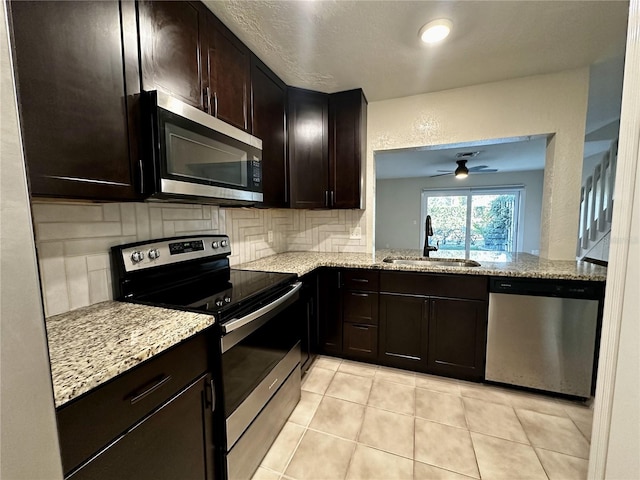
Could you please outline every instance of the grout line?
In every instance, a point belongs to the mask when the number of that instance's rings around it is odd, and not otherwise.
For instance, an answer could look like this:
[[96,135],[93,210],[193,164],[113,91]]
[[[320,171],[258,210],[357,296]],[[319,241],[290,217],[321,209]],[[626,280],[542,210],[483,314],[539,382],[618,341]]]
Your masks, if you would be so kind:
[[[278,473],[283,477],[285,473],[292,460],[300,445],[308,430],[306,427],[302,427],[304,430],[284,465],[283,470],[282,472],[275,472]],[[277,439],[279,437],[276,437],[276,441]],[[264,462],[264,457],[263,460]],[[262,466],[262,461],[261,464]]]

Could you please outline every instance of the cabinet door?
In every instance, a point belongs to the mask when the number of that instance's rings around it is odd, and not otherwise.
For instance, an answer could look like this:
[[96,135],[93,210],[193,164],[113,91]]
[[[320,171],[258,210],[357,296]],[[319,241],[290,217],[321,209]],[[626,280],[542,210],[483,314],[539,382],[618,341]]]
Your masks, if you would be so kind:
[[328,157],[328,141],[327,137],[328,115],[328,99],[326,94],[297,89],[289,88],[289,160],[290,182],[290,207],[295,208],[321,208],[329,206]]
[[318,321],[319,325],[319,348],[324,353],[332,355],[340,355],[342,351],[342,311],[340,299],[341,283],[341,274],[339,271],[326,269],[328,270],[321,270],[318,275],[319,287],[319,303],[318,307],[319,317]]
[[203,92],[200,32],[204,25],[203,13],[194,3],[182,1],[156,1],[141,0],[139,4],[140,46],[142,77],[142,86],[144,90],[161,90],[182,101],[197,108],[203,109]]
[[288,207],[287,156],[287,130],[286,125],[287,87],[277,76],[256,57],[252,57],[251,83],[252,87],[252,133],[263,141],[262,164],[263,206],[276,207]]
[[380,327],[379,350],[378,358],[380,363],[401,368],[420,371],[425,370],[427,358],[428,316],[428,300],[423,297],[419,297],[385,294],[380,294]]
[[428,359],[429,372],[438,374],[473,380],[480,380],[484,379],[487,322],[487,303],[480,301],[436,298],[430,300],[429,342]]
[[361,175],[363,170],[361,165],[366,154],[366,122],[367,102],[361,89],[331,94],[329,104],[329,124],[330,128],[329,139],[330,189],[330,207],[335,208],[364,208],[363,200]]
[[374,325],[348,323],[344,322],[343,352],[345,356],[359,359],[375,361],[377,359],[378,347],[378,327]]
[[96,199],[135,199],[136,192],[129,149],[128,106],[129,99],[126,95],[120,3],[116,1],[86,2],[53,1],[41,2],[17,1],[10,4],[12,19],[18,96],[26,161],[32,195]]
[[250,50],[241,42],[212,14],[207,14],[207,21],[208,83],[210,91],[208,98],[210,105],[209,111],[218,118],[248,132],[250,126],[248,121],[250,84]]
[[214,475],[212,435],[211,395],[206,393],[211,378],[207,375],[200,378],[149,416],[126,432],[113,443],[68,478],[94,480],[128,479],[135,480],[213,479]]
[[317,351],[318,324],[317,309],[317,290],[318,286],[317,281],[317,276],[314,272],[304,276],[301,280],[303,284],[301,292],[300,304],[301,308],[300,317],[303,322],[301,336],[301,370],[303,374],[310,366],[314,358]]

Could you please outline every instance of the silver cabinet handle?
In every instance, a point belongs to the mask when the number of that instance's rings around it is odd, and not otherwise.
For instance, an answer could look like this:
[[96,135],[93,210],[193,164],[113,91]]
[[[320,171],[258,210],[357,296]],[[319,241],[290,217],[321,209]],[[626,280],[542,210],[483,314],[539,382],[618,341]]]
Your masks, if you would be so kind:
[[143,194],[144,194],[144,173],[143,162],[141,158],[139,161],[140,186],[140,193]]
[[370,281],[366,279],[354,278],[350,281],[363,283],[367,283]]
[[335,197],[334,192],[335,191],[331,190],[330,195],[330,206],[333,206],[335,203]]
[[351,292],[351,295],[361,297],[367,297],[370,295],[366,293],[361,293]]
[[146,388],[140,393],[136,394],[132,397],[130,401],[131,405],[135,404],[155,391],[171,379],[171,375],[163,376],[157,380],[150,386]]
[[223,325],[222,326],[223,333],[227,334],[243,326],[248,324],[275,309],[279,306],[284,303],[298,292],[302,286],[302,282],[295,282],[290,291],[276,300],[261,308],[243,317],[233,319]]

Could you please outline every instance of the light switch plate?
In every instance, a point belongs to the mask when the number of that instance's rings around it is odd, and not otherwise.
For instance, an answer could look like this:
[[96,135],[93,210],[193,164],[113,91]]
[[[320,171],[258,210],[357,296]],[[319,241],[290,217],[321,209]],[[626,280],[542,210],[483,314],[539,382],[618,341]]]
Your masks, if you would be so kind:
[[270,229],[267,233],[267,239],[268,243],[273,243],[274,239],[273,231],[271,230]]

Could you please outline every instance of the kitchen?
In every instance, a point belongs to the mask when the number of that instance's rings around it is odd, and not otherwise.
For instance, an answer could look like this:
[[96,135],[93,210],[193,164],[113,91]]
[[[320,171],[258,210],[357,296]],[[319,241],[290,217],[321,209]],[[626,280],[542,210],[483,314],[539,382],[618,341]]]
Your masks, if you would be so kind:
[[[363,216],[362,211],[306,211],[302,212],[234,210],[229,215],[229,210],[206,206],[200,207],[157,206],[142,204],[120,206],[120,212],[111,204],[100,205],[51,207],[46,204],[38,204],[33,207],[40,233],[49,245],[49,257],[45,257],[47,263],[42,266],[45,290],[45,302],[49,315],[103,300],[109,293],[106,257],[95,250],[81,250],[88,247],[80,242],[75,242],[76,254],[90,257],[85,275],[93,279],[90,288],[70,290],[68,284],[56,282],[55,270],[60,268],[59,242],[66,239],[56,229],[55,223],[61,218],[69,219],[68,212],[74,212],[73,216],[86,215],[89,223],[98,215],[108,223],[117,223],[120,214],[123,236],[134,237],[133,227],[128,221],[129,216],[121,212],[133,210],[140,221],[137,227],[152,233],[146,238],[153,238],[182,233],[185,226],[192,222],[186,231],[193,228],[194,224],[204,225],[203,230],[216,229],[214,225],[226,224],[226,231],[233,237],[244,237],[247,244],[238,247],[238,252],[245,252],[246,257],[234,261],[238,263],[285,250],[303,250],[305,243],[331,245],[335,242],[322,225],[331,224],[342,227],[347,233],[345,240],[334,244],[350,246],[363,252],[372,250],[372,205],[367,207]],[[415,120],[422,118],[419,112],[407,115],[413,108],[400,101],[397,106],[390,104],[370,105],[368,124],[369,133],[367,167],[373,162],[373,149],[395,147],[390,142],[416,129]],[[561,239],[576,238],[572,227],[566,227],[562,220],[563,214],[551,211],[548,218],[552,226],[547,233],[553,232],[554,237],[543,241],[542,251],[550,258],[572,257],[575,239],[564,243]],[[572,86],[582,83],[579,73],[567,73],[553,78],[540,80],[547,83],[550,90],[555,90],[554,80],[567,86],[567,91],[552,99],[551,104],[559,103],[558,110],[562,110],[561,99],[571,99]],[[467,101],[469,97],[485,97],[490,99],[501,86],[485,85],[466,93],[462,101]],[[397,131],[391,131],[380,119],[394,117],[403,119],[397,122]],[[271,229],[274,233],[275,249],[257,238],[265,235]],[[349,228],[361,228],[363,239],[348,239]],[[367,190],[372,188],[372,168],[367,168]],[[535,80],[520,80],[525,83],[521,88],[541,88],[537,84],[525,85]],[[556,145],[557,150],[565,152],[572,145]],[[574,198],[565,203],[574,211],[576,204]],[[554,195],[562,195],[562,185],[555,186]],[[575,128],[570,117],[566,121],[567,128]],[[256,235],[256,241],[252,246],[248,235]],[[367,194],[367,202],[373,202],[373,195]],[[105,225],[107,233],[114,225]],[[292,232],[291,236],[283,235],[288,229]],[[461,117],[454,117],[456,124],[461,121]],[[536,103],[540,99],[534,98],[530,103]],[[54,278],[50,286],[47,278]],[[83,224],[74,228],[87,228]],[[505,124],[510,123],[505,115]],[[48,277],[48,272],[53,272],[52,277]],[[231,223],[231,217],[238,222]],[[95,228],[94,222],[88,228]],[[559,203],[564,206],[561,196]],[[501,127],[499,136],[504,132]]]

